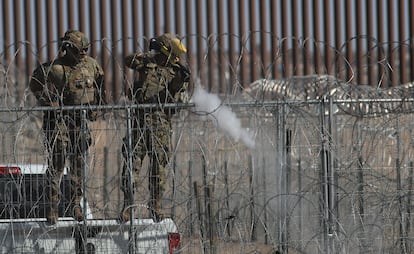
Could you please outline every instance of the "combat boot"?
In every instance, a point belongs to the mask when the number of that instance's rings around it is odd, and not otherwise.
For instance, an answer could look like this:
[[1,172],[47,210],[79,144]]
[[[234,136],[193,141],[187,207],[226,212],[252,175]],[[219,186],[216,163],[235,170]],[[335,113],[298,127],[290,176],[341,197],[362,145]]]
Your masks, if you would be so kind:
[[54,193],[52,193],[49,198],[50,206],[47,212],[46,218],[48,223],[52,225],[56,224],[58,219],[58,195]]
[[154,222],[158,222],[162,221],[164,216],[163,215],[161,209],[161,205],[159,199],[152,199],[151,201],[150,199],[149,206],[150,216],[153,220]]
[[51,205],[48,211],[46,218],[48,223],[52,225],[56,224],[58,219],[58,211],[57,204],[55,203],[51,203]]
[[125,222],[130,220],[130,216],[131,214],[130,212],[131,208],[129,206],[129,202],[127,202],[125,201],[119,217],[120,217],[121,222]]
[[129,200],[129,199],[126,194],[124,200],[124,205],[122,207],[121,214],[119,216],[119,220],[122,222],[128,222],[131,217],[131,206]]
[[76,205],[75,207],[74,205],[73,213],[73,217],[75,220],[79,222],[84,220],[84,216],[81,208],[80,205]]

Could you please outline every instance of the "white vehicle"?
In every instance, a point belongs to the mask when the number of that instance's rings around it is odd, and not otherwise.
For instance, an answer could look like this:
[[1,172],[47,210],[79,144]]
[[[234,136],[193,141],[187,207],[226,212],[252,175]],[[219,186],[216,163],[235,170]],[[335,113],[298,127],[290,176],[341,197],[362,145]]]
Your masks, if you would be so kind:
[[68,215],[70,197],[69,184],[69,179],[65,173],[61,185],[61,194],[59,206],[59,221],[54,225],[47,224],[45,215],[49,205],[47,195],[45,171],[46,167],[42,165],[0,165],[0,253],[128,253],[158,253],[162,254],[179,252],[180,240],[180,235],[173,220],[167,218],[156,224],[152,219],[135,219],[125,223],[121,223],[116,219],[93,219],[88,205],[86,209],[86,221],[78,222]]

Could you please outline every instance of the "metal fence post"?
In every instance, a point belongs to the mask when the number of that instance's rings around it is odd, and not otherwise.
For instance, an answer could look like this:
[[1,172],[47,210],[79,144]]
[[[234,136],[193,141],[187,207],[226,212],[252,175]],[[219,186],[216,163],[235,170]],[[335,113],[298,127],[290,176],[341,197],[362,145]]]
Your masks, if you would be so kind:
[[127,131],[126,129],[127,137],[127,141],[126,139],[127,145],[127,162],[126,160],[129,180],[129,191],[130,209],[129,207],[130,213],[130,217],[129,240],[129,251],[130,253],[134,253],[135,247],[134,245],[136,241],[135,237],[134,222],[134,211],[133,207],[134,201],[134,185],[133,181],[134,179],[133,175],[132,148],[132,123],[131,108],[127,106]]
[[83,153],[82,156],[82,172],[81,179],[82,177],[83,209],[83,215],[84,219],[81,230],[80,239],[80,248],[85,252],[86,252],[87,242],[87,207],[86,180],[88,173],[88,151],[86,142],[87,128],[87,114],[86,110],[82,109],[81,114],[81,149]]

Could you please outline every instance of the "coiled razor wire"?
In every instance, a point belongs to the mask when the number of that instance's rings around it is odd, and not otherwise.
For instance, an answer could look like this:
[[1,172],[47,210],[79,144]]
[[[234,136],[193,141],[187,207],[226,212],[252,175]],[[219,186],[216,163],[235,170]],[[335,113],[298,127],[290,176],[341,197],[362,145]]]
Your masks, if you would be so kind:
[[260,79],[251,83],[249,87],[245,89],[244,96],[247,100],[260,102],[273,101],[293,101],[308,102],[314,100],[326,100],[331,99],[335,102],[336,108],[336,112],[341,111],[342,113],[349,114],[356,116],[379,116],[394,113],[408,113],[413,112],[414,106],[412,98],[414,94],[414,83],[412,82],[398,86],[385,89],[366,85],[356,85],[329,75],[309,75],[307,76],[296,76],[284,79]]

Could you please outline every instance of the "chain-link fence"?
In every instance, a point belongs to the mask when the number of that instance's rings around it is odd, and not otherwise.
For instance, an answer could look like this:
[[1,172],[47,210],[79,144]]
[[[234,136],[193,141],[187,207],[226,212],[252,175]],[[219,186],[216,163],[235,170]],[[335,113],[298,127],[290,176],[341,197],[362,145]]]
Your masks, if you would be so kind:
[[[197,105],[187,105],[173,117],[172,154],[167,175],[167,185],[162,199],[164,215],[174,220],[181,235],[181,249],[183,253],[290,253],[409,253],[413,250],[412,239],[411,199],[413,184],[412,140],[413,120],[410,112],[391,112],[378,115],[352,115],[339,109],[345,107],[363,107],[363,101],[338,101],[329,98],[311,101],[249,101],[226,97],[216,110],[228,109],[219,115],[213,111],[209,112],[198,110]],[[93,220],[116,219],[123,204],[119,188],[122,166],[125,162],[121,153],[122,138],[128,133],[127,113],[134,105],[106,107],[98,120],[89,124],[94,142],[88,153],[85,177],[86,189],[85,193],[93,214]],[[1,113],[1,163],[36,164],[45,164],[47,156],[43,144],[41,125],[42,108],[2,108]],[[134,199],[135,215],[139,218],[148,218],[148,162],[145,161]],[[241,130],[252,136],[255,145],[236,133]],[[401,104],[413,102],[392,100],[383,102]],[[8,232],[8,234],[35,234],[30,230],[26,232]],[[99,233],[95,235],[90,239],[99,239]],[[124,227],[129,225],[119,223],[117,227]],[[107,227],[102,230],[120,230]],[[230,126],[223,128],[224,122]]]

